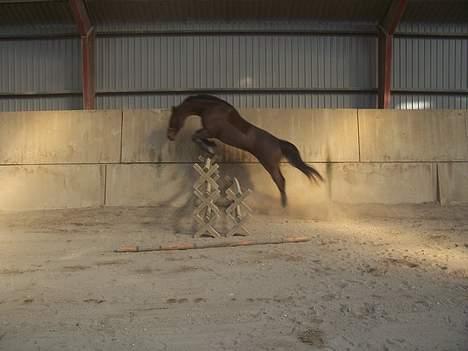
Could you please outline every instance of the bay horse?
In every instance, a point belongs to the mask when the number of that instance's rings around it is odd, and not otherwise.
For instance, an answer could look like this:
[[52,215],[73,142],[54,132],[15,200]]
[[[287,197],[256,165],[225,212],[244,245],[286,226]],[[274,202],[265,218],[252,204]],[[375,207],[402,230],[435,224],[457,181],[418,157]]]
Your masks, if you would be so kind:
[[169,140],[174,141],[177,134],[182,128],[187,117],[194,115],[201,117],[202,127],[192,135],[192,140],[209,153],[213,155],[216,144],[209,138],[217,139],[226,144],[248,152],[255,156],[270,175],[281,193],[281,203],[282,207],[287,207],[287,196],[285,190],[285,179],[280,170],[280,161],[284,156],[290,164],[298,169],[310,179],[315,181],[323,179],[319,172],[305,163],[302,159],[296,146],[287,141],[279,139],[265,130],[259,128],[245,120],[231,104],[217,97],[210,95],[197,95],[188,97],[176,107],[172,106],[167,135]]

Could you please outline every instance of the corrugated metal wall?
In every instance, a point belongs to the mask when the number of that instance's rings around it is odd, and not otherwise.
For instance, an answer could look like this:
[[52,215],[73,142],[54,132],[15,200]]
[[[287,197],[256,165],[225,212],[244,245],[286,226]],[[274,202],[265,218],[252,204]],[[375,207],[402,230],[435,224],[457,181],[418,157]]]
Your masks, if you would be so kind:
[[[376,36],[354,35],[343,36],[300,34],[275,35],[261,34],[211,34],[205,35],[189,33],[173,35],[160,33],[149,36],[99,36],[96,41],[97,108],[164,108],[178,103],[192,90],[207,89],[241,107],[329,107],[372,108],[376,107],[377,66],[377,40]],[[80,38],[38,40],[0,40],[0,110],[59,109],[72,109],[81,108],[80,52]],[[419,108],[468,108],[468,38],[418,38],[396,35],[394,41],[393,95],[392,100],[394,108],[410,109]],[[445,25],[401,24],[398,32],[417,33],[439,32],[463,34],[468,32],[468,25]],[[31,92],[62,94],[51,96],[27,96],[5,97],[9,94],[21,94]],[[201,23],[199,30],[211,31],[222,24]],[[275,28],[271,22],[257,26],[259,31]],[[240,30],[242,26],[238,23],[230,26],[230,30]],[[292,29],[308,28],[303,22]],[[254,24],[250,22],[246,28],[253,30]],[[194,28],[194,23],[184,27]]]
[[417,109],[468,109],[468,98],[466,94],[455,95],[431,94],[406,94],[394,93],[392,96],[392,102],[393,108],[406,110]]
[[[395,36],[394,45],[393,89],[407,91],[402,93],[396,92],[392,93],[392,104],[394,108],[403,109],[468,109],[468,38],[443,38],[444,34],[462,35],[468,33],[468,23],[442,23],[438,24],[416,23],[401,23],[398,28],[397,33],[433,34],[433,38],[408,38]],[[452,93],[458,91],[457,95]]]
[[436,33],[455,34],[464,34],[468,33],[468,23],[434,23],[412,22],[401,22],[398,27],[396,33],[407,33],[432,34]]
[[[80,39],[49,39],[47,40],[8,40],[0,41],[0,96],[0,110],[62,109],[67,108],[81,108],[81,97],[71,95],[67,97],[67,93],[81,93]],[[25,94],[39,93],[62,93],[62,96],[38,96],[4,97],[9,94]]]
[[[366,102],[365,107],[371,107],[369,98],[354,98],[353,90],[371,90],[376,88],[376,39],[372,37],[305,36],[237,35],[204,36],[191,35],[187,36],[167,36],[110,38],[98,38],[97,43],[97,90],[101,92],[126,91],[154,91],[150,94],[126,94],[99,99],[100,107],[115,107],[121,101],[124,106],[141,107],[161,106],[168,97],[153,90],[228,89],[240,89],[229,99],[237,99],[244,104],[259,102],[267,103],[269,95],[279,97],[281,101],[275,104],[279,107],[296,106],[302,102],[308,106],[322,105],[318,96],[301,97],[301,92],[294,93],[294,89],[351,89],[349,97],[347,93],[337,94],[327,93],[323,100],[328,100],[334,108],[348,103],[353,107]],[[275,93],[259,94],[256,89],[277,89]]]
[[43,96],[39,97],[29,96],[24,97],[8,97],[10,98],[0,97],[0,111],[28,111],[51,110],[73,110],[82,109],[82,96]]
[[220,88],[354,88],[372,89],[376,87],[376,38],[370,37],[258,36],[203,36],[98,38],[96,50],[97,54],[97,90],[167,89]]
[[35,91],[47,92],[54,91],[76,91],[80,92],[81,87],[80,66],[80,43],[79,39],[56,39],[54,40],[30,40],[8,41],[0,41],[0,91],[16,92]]
[[[202,32],[211,32],[211,33],[224,32],[308,32],[328,31],[335,32],[370,32],[375,30],[375,24],[371,22],[359,21],[321,21],[299,20],[290,21],[270,20],[259,21],[246,19],[242,20],[223,21],[217,20],[188,20],[183,22],[167,21],[160,21],[156,20],[127,23],[121,20],[117,21],[109,22],[104,18],[98,17],[100,33],[120,33],[123,31],[127,31],[131,33],[141,33],[150,32],[154,33],[181,32],[185,33]],[[109,16],[106,12],[103,17]]]
[[430,39],[394,38],[393,89],[458,90],[468,88],[468,40],[460,39]]
[[393,87],[394,91],[392,102],[395,108],[409,109],[432,108],[468,108],[468,39],[456,38],[415,38],[395,37],[394,42]]
[[[237,94],[217,93],[216,95],[225,100],[240,108],[343,108],[374,108],[376,105],[376,96],[373,94],[317,94],[292,93],[245,93]],[[101,109],[104,108],[120,108],[129,109],[153,107],[167,108],[179,104],[188,94],[165,94],[157,95],[139,94],[137,95],[103,96],[97,96],[97,107]]]

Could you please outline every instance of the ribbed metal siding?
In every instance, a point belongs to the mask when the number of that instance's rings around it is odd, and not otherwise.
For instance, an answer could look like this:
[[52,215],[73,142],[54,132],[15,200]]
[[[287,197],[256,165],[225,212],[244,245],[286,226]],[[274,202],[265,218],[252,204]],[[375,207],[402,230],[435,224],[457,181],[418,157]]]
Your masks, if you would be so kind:
[[210,22],[217,20],[227,23],[251,21],[258,22],[278,21],[278,19],[285,19],[290,23],[301,20],[329,22],[334,20],[355,21],[364,21],[373,22],[383,17],[390,3],[390,0],[332,0],[322,1],[296,0],[287,2],[282,0],[250,0],[246,1],[220,0],[205,0],[201,1],[185,0],[157,1],[140,1],[88,0],[87,5],[91,13],[92,21],[100,27],[115,27],[123,25],[127,27],[150,26],[154,28],[163,22],[172,22],[184,19],[200,22]]
[[10,98],[0,98],[0,111],[27,111],[50,110],[76,110],[82,108],[82,96],[73,96],[59,97],[49,96],[47,97],[32,97]]
[[468,89],[468,39],[432,39],[394,38],[394,53],[393,88],[398,89],[448,90],[453,90]]
[[[372,89],[376,87],[376,39],[372,37],[302,36],[267,36],[258,35],[246,36],[240,35],[206,36],[180,36],[124,37],[117,38],[107,37],[97,39],[97,91],[123,91],[161,89],[206,89],[231,88],[238,89],[275,88],[279,89],[310,88],[328,89],[341,88]],[[125,101],[139,101],[134,97],[114,96],[112,106],[120,99],[125,107]],[[339,99],[330,99],[330,107],[339,107]],[[360,100],[353,102],[352,97],[348,107],[356,105]],[[132,103],[133,108],[141,106]]]
[[247,32],[279,32],[306,31],[348,32],[352,31],[365,32],[375,32],[375,23],[371,22],[359,21],[354,22],[350,21],[322,22],[300,20],[289,21],[271,20],[265,21],[245,20],[229,21],[229,22],[217,20],[201,21],[188,20],[183,22],[171,21],[160,21],[156,20],[137,22],[109,22],[105,20],[99,21],[96,27],[97,33],[111,33],[126,32],[131,33],[152,32],[156,33],[173,32],[184,32],[188,33],[199,32],[210,32],[214,33],[223,32],[234,32],[238,31]]
[[[372,94],[266,94],[215,94],[239,108],[328,108],[332,107],[337,108],[374,108],[376,104],[376,96]],[[181,95],[169,94],[167,95],[138,95],[116,96],[98,96],[97,101],[97,107],[100,109],[114,109],[119,108],[128,109],[151,108],[167,108],[179,104],[187,95]]]
[[0,2],[0,36],[13,36],[44,33],[76,33],[77,29],[71,11],[68,1],[37,1],[29,2],[25,1],[20,3],[4,3]]
[[468,109],[468,96],[433,95],[429,95],[419,94],[410,95],[392,94],[392,107],[396,109],[412,110],[435,109]]
[[398,33],[404,32],[405,33],[423,33],[427,34],[434,33],[459,34],[464,34],[468,33],[468,23],[437,23],[409,22],[401,22],[396,31]]
[[81,91],[80,64],[80,43],[79,39],[61,39],[59,40],[30,40],[8,41],[0,41],[0,93],[47,92]]
[[362,88],[367,89],[376,87],[375,63],[376,57],[376,39],[372,37],[256,36],[175,36],[103,38],[97,39],[97,90],[163,89],[168,88],[348,88]]
[[468,39],[402,38],[396,37],[394,41],[393,89],[408,90],[407,94],[395,92],[392,99],[393,107],[399,109],[468,109],[468,94],[463,93],[468,90]]

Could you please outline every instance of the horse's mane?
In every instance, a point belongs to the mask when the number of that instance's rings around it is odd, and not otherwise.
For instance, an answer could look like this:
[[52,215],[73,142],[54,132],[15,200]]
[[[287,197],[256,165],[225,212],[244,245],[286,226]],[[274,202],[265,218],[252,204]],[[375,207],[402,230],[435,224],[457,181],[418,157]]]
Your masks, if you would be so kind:
[[214,103],[218,103],[226,105],[232,108],[232,109],[236,109],[233,106],[224,100],[215,96],[207,94],[198,94],[200,95],[196,95],[190,96],[185,99],[184,99],[182,103],[197,101],[206,101]]

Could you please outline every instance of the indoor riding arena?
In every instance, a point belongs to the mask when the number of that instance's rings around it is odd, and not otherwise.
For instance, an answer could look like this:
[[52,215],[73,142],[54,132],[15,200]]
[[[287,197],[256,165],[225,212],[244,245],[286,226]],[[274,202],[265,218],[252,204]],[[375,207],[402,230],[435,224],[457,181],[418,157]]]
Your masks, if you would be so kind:
[[468,0],[171,0],[0,0],[0,351],[205,351],[308,350],[349,351],[468,351]]

